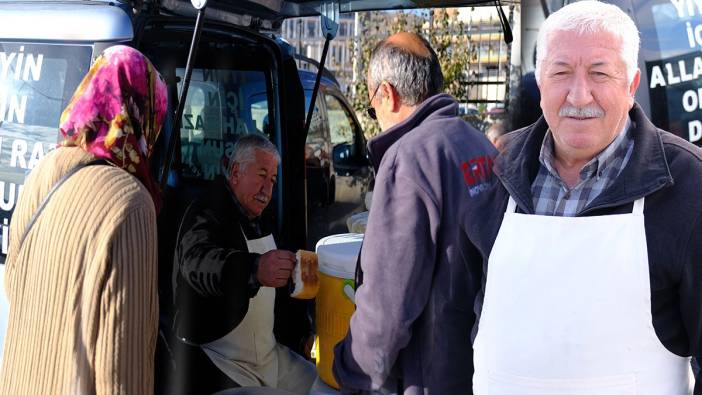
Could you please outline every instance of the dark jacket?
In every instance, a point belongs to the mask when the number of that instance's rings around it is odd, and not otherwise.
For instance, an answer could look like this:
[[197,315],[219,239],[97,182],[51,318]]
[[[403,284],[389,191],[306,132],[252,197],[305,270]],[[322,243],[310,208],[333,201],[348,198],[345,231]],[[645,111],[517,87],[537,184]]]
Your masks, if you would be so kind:
[[[235,328],[244,318],[248,310],[249,299],[258,293],[258,283],[251,281],[254,276],[255,261],[261,255],[248,252],[242,229],[250,240],[270,234],[264,222],[257,219],[250,220],[245,216],[229,189],[223,177],[217,177],[205,197],[192,203],[186,211],[180,226],[174,259],[174,273],[176,309],[176,335],[190,343],[201,344],[219,339]],[[311,332],[311,323],[304,302],[290,299],[286,288],[277,288],[276,301],[276,340],[301,353],[301,344]]]
[[457,243],[459,212],[485,191],[493,180],[491,168],[495,150],[488,140],[457,116],[458,105],[450,95],[441,94],[426,99],[408,119],[371,140],[367,145],[377,173],[372,206],[361,254],[361,267],[364,274],[363,283],[356,292],[357,309],[351,320],[349,335],[335,349],[334,373],[344,393],[365,392],[382,388],[382,392],[413,394],[461,394],[471,390],[472,348],[468,337],[473,319],[471,296],[475,294],[479,283],[471,281],[466,264],[458,254]]
[[[630,213],[637,198],[645,197],[644,211],[650,275],[653,326],[662,344],[670,351],[680,356],[702,356],[702,182],[702,150],[688,142],[657,128],[648,120],[639,106],[635,105],[629,114],[633,127],[634,148],[629,162],[611,186],[601,193],[581,215],[594,216]],[[503,218],[509,194],[516,200],[519,212],[534,214],[531,185],[539,169],[539,151],[548,126],[542,117],[535,124],[514,132],[504,152],[495,161],[495,172],[500,182],[480,198],[481,203],[470,207],[464,219],[465,238],[462,252],[473,258],[482,257],[483,273],[487,273],[487,262]],[[481,289],[476,298],[475,311],[480,316],[486,279],[483,274]],[[702,394],[702,376],[698,375],[695,394]],[[473,329],[473,339],[477,332],[477,320]]]

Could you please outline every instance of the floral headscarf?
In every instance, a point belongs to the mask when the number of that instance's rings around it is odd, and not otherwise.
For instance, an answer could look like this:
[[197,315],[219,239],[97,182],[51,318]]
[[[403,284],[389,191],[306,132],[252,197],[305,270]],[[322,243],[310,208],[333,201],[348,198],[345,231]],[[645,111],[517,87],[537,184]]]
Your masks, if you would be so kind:
[[164,121],[167,109],[167,87],[159,73],[145,56],[135,49],[121,45],[108,48],[97,59],[77,89],[60,118],[60,131],[64,138],[60,145],[65,146],[77,146],[124,169],[135,176],[145,185],[152,197],[157,211],[160,209],[161,201],[159,189],[151,174],[148,161]]

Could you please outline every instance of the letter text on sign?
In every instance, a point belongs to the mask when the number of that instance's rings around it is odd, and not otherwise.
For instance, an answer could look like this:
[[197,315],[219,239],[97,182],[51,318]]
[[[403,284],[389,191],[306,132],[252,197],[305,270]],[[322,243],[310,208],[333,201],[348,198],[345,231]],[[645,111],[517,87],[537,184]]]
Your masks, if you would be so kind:
[[682,99],[682,103],[683,107],[686,112],[692,112],[698,109],[699,100],[697,94],[694,90],[689,90],[683,93]]
[[7,211],[9,212],[13,210],[15,205],[16,187],[15,183],[6,183],[9,187],[9,191],[6,191],[6,184],[4,181],[0,181],[0,210]]
[[696,142],[702,139],[702,123],[698,120],[693,120],[695,121],[690,121],[688,124],[688,131],[689,135],[688,138],[690,142]]
[[27,150],[27,145],[26,141],[19,139],[13,140],[12,146],[10,164],[11,167],[18,167],[26,169],[27,167],[25,157]]
[[0,52],[0,79],[5,80],[10,79],[28,81],[39,81],[40,78],[44,55],[38,54],[24,53],[24,46],[20,46],[19,52]]

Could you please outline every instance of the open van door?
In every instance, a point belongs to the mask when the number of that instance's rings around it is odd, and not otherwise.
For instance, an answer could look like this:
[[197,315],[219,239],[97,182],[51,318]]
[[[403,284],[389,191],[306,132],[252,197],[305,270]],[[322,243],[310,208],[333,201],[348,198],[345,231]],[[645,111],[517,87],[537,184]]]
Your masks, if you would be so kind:
[[[207,18],[206,29],[217,29],[218,22],[238,25],[248,31],[253,31],[267,37],[274,37],[285,19],[297,17],[320,15],[321,30],[327,46],[329,41],[334,39],[336,23],[341,13],[377,10],[391,10],[482,5],[500,5],[499,0],[439,0],[435,1],[421,0],[337,0],[322,1],[315,0],[208,0],[207,5]],[[278,119],[290,121],[280,124],[278,139],[272,138],[281,151],[282,161],[279,182],[279,188],[277,208],[278,233],[282,238],[291,238],[282,244],[289,248],[304,246],[308,231],[306,211],[309,198],[305,196],[304,146],[312,116],[312,109],[307,109],[302,125],[294,118],[300,114],[299,109],[294,103],[303,102],[302,98],[297,96],[300,86],[295,65],[286,65],[279,82],[290,95],[288,99],[280,101],[280,113]],[[198,12],[187,0],[162,0],[158,3],[163,8],[180,15],[193,17]],[[311,102],[316,102],[321,74],[324,67],[326,51],[323,51],[316,83],[311,92]],[[500,6],[498,7],[506,37],[511,37],[511,32]],[[281,45],[282,58],[287,59],[292,53],[286,53],[286,48]],[[277,61],[279,67],[282,59]],[[293,51],[288,46],[287,51]]]

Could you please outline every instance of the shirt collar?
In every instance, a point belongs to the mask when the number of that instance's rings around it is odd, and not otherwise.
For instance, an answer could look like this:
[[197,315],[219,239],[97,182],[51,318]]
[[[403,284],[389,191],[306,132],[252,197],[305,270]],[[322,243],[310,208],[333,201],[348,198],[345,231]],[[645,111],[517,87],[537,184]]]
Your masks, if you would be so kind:
[[369,155],[375,171],[377,173],[384,155],[394,143],[404,136],[417,128],[421,124],[430,118],[437,117],[456,116],[458,113],[458,104],[452,96],[444,93],[441,93],[428,98],[421,103],[408,118],[370,139],[367,144]]
[[[580,180],[581,182],[591,178],[601,176],[602,172],[617,158],[626,156],[628,145],[630,140],[629,131],[631,124],[630,116],[627,116],[626,123],[615,139],[606,148],[584,165],[580,172]],[[555,169],[554,139],[550,129],[548,129],[544,137],[540,152],[539,159],[540,163],[555,177],[560,180],[562,180]]]

